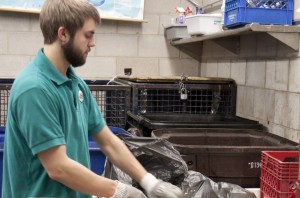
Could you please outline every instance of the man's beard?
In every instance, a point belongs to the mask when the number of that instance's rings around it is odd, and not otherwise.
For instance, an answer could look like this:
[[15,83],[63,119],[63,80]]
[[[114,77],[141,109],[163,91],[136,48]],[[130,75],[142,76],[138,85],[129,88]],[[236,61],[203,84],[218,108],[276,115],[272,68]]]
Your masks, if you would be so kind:
[[80,49],[74,47],[73,40],[74,39],[70,39],[66,44],[62,45],[62,49],[64,53],[65,57],[70,64],[74,67],[78,67],[81,66],[86,63],[86,58],[85,58],[83,53],[80,50]]

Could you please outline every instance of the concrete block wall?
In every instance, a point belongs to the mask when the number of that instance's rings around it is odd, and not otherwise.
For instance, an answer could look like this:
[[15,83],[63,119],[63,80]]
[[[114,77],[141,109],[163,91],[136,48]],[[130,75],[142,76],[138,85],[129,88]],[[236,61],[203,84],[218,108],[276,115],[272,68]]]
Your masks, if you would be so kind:
[[[201,66],[201,76],[212,77],[222,77],[233,78],[236,82],[238,86],[237,93],[237,115],[247,118],[260,121],[266,128],[270,132],[294,141],[299,143],[300,125],[300,55],[295,54],[293,57],[268,58],[279,52],[282,52],[282,46],[277,44],[267,45],[262,45],[260,37],[252,36],[250,40],[252,44],[240,52],[240,55],[232,55],[225,49],[217,46],[212,42],[204,44]],[[241,46],[245,42],[249,43],[250,41],[246,39],[241,39]],[[218,48],[218,50],[210,50],[213,48]],[[263,59],[262,54],[267,55]],[[265,43],[270,41],[265,40]],[[245,54],[247,54],[245,59]]]
[[[300,53],[294,52],[281,43],[265,34],[257,34],[255,35],[248,35],[240,37],[239,50],[237,54],[229,51],[210,41],[204,42],[203,47],[200,76],[213,77],[222,77],[233,78],[236,82],[238,86],[237,93],[237,115],[243,117],[259,121],[265,126],[267,131],[297,142],[300,140]],[[209,2],[202,0],[203,6],[220,1],[218,0],[213,0]]]
[[[106,20],[102,20],[102,25],[98,26],[96,32],[96,46],[90,53],[86,63],[83,67],[76,69],[79,74],[86,79],[110,79],[115,76],[120,74],[124,74],[124,68],[132,68],[132,74],[138,76],[166,76],[179,75],[183,74],[197,76],[200,72],[200,63],[172,46],[165,40],[164,33],[164,26],[170,24],[171,17],[174,17],[176,7],[180,6],[184,7],[192,5],[185,0],[166,0],[162,1],[152,0],[145,0],[144,20],[148,23],[129,22]],[[14,78],[43,45],[43,38],[39,26],[38,14],[34,14],[10,12],[0,11],[0,78]]]

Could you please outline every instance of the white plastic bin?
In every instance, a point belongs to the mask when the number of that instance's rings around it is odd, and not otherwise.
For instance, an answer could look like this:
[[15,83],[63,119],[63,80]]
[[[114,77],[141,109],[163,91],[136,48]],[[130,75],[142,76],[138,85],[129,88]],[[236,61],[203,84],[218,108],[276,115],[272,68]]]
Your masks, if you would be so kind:
[[172,25],[165,27],[165,35],[167,39],[167,40],[171,41],[169,40],[175,40],[185,38],[191,37],[190,36],[187,31],[187,25],[183,24],[174,24],[176,25]]
[[193,35],[202,35],[216,33],[222,31],[222,15],[218,13],[214,14],[202,14],[187,16],[186,19],[187,28],[188,34]]

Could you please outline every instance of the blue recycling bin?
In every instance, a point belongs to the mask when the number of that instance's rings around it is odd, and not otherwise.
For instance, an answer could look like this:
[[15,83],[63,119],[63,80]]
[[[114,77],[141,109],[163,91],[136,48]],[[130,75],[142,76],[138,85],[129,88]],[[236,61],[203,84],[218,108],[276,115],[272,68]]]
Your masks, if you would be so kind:
[[[93,138],[89,138],[89,149],[91,166],[91,170],[99,175],[100,175],[103,173],[105,165],[106,160],[106,156],[104,154],[98,146],[92,139]],[[115,134],[117,135],[121,134],[125,134],[128,133],[128,132],[121,128],[110,126],[109,125],[110,130]]]
[[95,142],[91,140],[89,140],[89,151],[90,155],[91,169],[93,172],[99,174],[97,175],[101,175],[103,173],[106,160],[106,156],[104,154]]

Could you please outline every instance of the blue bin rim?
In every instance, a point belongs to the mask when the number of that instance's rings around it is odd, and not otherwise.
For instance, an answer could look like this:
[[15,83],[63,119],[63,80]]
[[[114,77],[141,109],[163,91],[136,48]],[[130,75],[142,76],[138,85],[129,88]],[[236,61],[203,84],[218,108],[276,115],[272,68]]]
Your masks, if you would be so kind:
[[[115,134],[124,134],[129,133],[127,131],[121,128],[112,126],[109,126],[109,129]],[[0,134],[5,134],[5,126],[0,126]]]
[[124,134],[129,133],[127,131],[121,128],[112,126],[109,126],[109,128],[113,133],[117,135],[120,134]]
[[[126,135],[130,136],[131,134],[127,131],[121,128],[112,126],[108,126],[111,131],[116,135],[122,135],[120,134],[125,135]],[[89,137],[89,141],[93,141],[92,137]]]
[[[125,130],[121,128],[117,127],[109,126],[109,128],[113,133],[117,135],[123,134],[127,135],[125,134],[129,134],[130,133]],[[3,143],[4,142],[5,134],[5,126],[0,126],[0,143]],[[89,141],[93,142],[94,141],[90,138],[89,137]]]
[[5,132],[5,126],[0,126],[0,134],[4,134]]

